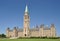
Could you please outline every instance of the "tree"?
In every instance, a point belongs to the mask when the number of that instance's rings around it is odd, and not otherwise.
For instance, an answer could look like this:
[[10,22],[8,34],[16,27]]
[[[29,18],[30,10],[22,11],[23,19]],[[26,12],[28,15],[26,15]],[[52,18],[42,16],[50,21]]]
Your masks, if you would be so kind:
[[6,35],[4,34],[0,34],[0,38],[6,38]]

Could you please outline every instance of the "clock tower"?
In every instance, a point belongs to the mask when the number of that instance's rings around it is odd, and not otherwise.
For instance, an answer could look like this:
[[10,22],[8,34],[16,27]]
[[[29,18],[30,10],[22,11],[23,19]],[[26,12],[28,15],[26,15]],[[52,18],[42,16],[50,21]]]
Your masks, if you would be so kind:
[[29,36],[29,30],[30,24],[30,20],[28,12],[28,9],[27,5],[26,5],[24,17],[24,21],[23,25],[24,23],[23,28],[24,26],[23,33],[24,38],[25,37]]

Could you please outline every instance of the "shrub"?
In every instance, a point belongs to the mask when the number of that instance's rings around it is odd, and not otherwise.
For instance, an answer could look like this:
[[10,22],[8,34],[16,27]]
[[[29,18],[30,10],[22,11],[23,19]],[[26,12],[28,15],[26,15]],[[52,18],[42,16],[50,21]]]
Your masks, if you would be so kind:
[[17,39],[59,39],[60,37],[20,37]]

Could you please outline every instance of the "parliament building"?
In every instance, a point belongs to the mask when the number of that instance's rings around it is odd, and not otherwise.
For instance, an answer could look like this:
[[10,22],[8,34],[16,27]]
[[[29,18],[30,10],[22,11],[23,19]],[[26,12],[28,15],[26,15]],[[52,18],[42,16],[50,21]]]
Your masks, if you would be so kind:
[[23,27],[23,29],[20,29],[16,27],[12,28],[14,29],[12,30],[9,28],[6,29],[6,37],[46,37],[44,36],[49,37],[55,37],[56,36],[56,32],[55,25],[53,24],[50,25],[50,27],[46,26],[43,25],[45,24],[41,24],[40,26],[33,27],[35,28],[30,28],[30,18],[28,10],[28,6],[26,5],[24,16]]

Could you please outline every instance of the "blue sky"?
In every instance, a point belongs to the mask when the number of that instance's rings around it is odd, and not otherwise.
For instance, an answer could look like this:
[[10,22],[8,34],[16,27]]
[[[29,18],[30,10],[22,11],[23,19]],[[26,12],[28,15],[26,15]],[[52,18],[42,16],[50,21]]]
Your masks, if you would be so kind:
[[28,6],[28,7],[30,18],[30,26],[31,28],[36,25],[39,25],[44,24],[49,26],[53,23],[54,23],[56,28],[57,36],[60,36],[60,0],[0,0],[0,35],[2,33],[6,33],[6,28],[9,27],[11,28],[9,29],[12,29],[16,26],[20,27],[18,28],[23,28],[23,19],[26,3]]

